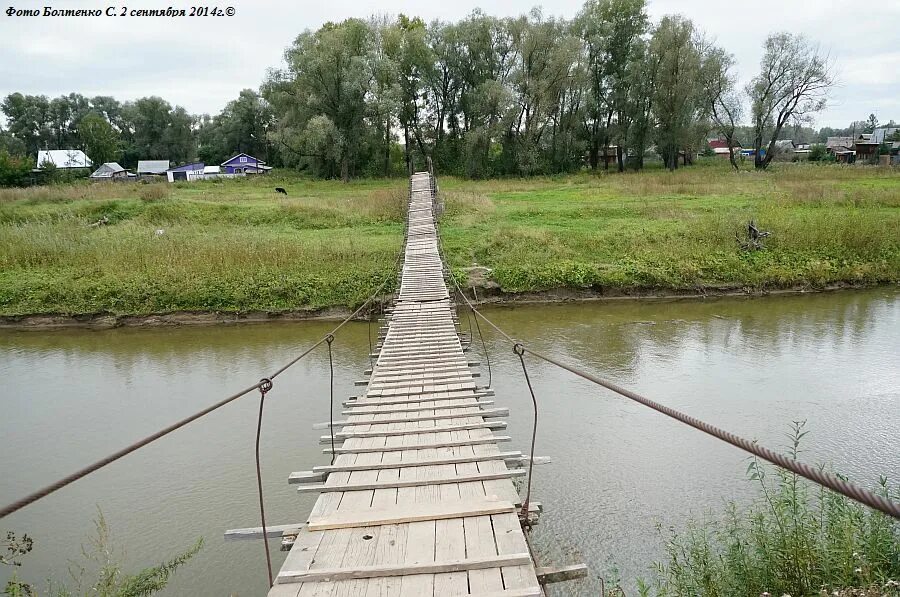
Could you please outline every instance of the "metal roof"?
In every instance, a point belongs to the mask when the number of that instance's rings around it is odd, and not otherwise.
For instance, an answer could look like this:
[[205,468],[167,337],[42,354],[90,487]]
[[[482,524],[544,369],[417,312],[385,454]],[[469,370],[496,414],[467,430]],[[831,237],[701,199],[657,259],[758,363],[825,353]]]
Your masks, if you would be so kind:
[[65,150],[38,150],[36,163],[38,167],[47,162],[54,164],[58,168],[86,168],[92,165],[91,160],[85,155],[83,151],[74,149],[69,149]]
[[884,142],[886,138],[889,138],[897,132],[900,131],[900,127],[882,127],[874,130],[872,134],[872,140],[880,144]]
[[206,164],[203,163],[192,163],[168,169],[168,171],[177,172],[182,172],[199,170],[203,170]]
[[89,176],[92,178],[100,178],[111,177],[115,173],[122,172],[125,170],[122,166],[115,162],[109,162],[103,164]]
[[169,160],[138,160],[137,172],[140,174],[142,173],[159,174],[164,173],[169,167]]

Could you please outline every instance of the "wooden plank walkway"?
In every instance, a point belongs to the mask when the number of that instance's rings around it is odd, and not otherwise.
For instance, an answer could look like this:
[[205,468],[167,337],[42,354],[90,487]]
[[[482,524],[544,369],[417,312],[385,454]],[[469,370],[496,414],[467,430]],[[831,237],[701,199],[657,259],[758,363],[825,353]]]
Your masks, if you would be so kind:
[[458,334],[456,316],[444,278],[433,211],[432,179],[428,173],[417,173],[411,177],[407,237],[400,289],[384,329],[370,380],[358,398],[345,403],[341,424],[335,424],[335,464],[292,475],[292,481],[317,483],[299,489],[320,493],[304,528],[300,531],[269,593],[270,597],[353,596],[454,596],[539,597],[543,595],[516,511],[521,500],[512,481],[525,470],[506,466],[522,460],[519,452],[502,452],[497,444],[510,438],[494,433],[506,425],[497,419],[507,413],[483,398],[491,393],[479,391]]

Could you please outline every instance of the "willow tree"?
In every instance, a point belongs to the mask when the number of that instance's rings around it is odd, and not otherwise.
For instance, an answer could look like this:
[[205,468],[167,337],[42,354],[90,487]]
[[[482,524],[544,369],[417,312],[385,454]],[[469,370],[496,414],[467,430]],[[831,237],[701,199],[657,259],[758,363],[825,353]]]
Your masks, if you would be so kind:
[[679,152],[694,141],[696,117],[699,100],[698,80],[700,68],[700,56],[695,37],[695,28],[690,20],[680,16],[664,16],[653,34],[650,44],[650,51],[658,65],[653,100],[653,111],[656,122],[657,146],[666,167],[672,170],[677,169]]
[[[829,91],[834,84],[834,80],[827,56],[820,53],[818,47],[807,41],[803,36],[786,33],[776,33],[768,37],[764,44],[764,54],[761,61],[761,72],[746,86],[751,102],[754,133],[755,165],[756,169],[765,169],[772,159],[776,142],[784,126],[791,122],[797,123],[808,122],[813,114],[824,109]],[[761,155],[765,148],[765,156]]]
[[721,48],[704,41],[701,54],[700,80],[702,109],[712,125],[711,129],[724,138],[728,147],[730,163],[735,170],[739,169],[735,156],[736,130],[742,115],[742,101],[736,90],[736,77],[733,72],[734,57]]
[[358,19],[348,19],[338,24],[328,23],[315,32],[307,31],[299,35],[285,53],[287,69],[272,73],[266,85],[265,95],[275,108],[280,117],[276,137],[295,162],[311,159],[328,161],[332,155],[321,154],[321,139],[327,138],[337,142],[336,153],[341,179],[347,182],[356,163],[356,159],[365,126],[366,100],[372,77],[369,61],[370,29],[366,23]]
[[584,45],[585,57],[589,94],[586,113],[585,130],[589,139],[589,158],[592,169],[597,168],[600,146],[604,147],[605,156],[612,141],[617,145],[617,159],[620,171],[624,168],[623,156],[632,115],[629,106],[630,73],[634,68],[632,63],[636,60],[642,36],[648,31],[648,21],[645,0],[588,0],[576,20]]

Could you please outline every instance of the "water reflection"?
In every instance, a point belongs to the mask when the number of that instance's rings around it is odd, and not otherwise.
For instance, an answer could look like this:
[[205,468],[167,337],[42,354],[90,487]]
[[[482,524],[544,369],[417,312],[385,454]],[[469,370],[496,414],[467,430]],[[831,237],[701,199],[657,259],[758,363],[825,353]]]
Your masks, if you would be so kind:
[[[492,309],[489,317],[538,349],[639,390],[659,400],[778,448],[791,420],[808,419],[811,432],[804,458],[814,462],[831,461],[856,480],[869,484],[881,473],[899,478],[900,378],[895,358],[900,352],[900,291],[892,288],[860,292],[694,302],[615,302]],[[323,335],[333,325],[325,322],[283,323],[199,328],[127,329],[102,331],[0,332],[0,365],[3,451],[0,502],[13,498],[251,383]],[[615,563],[625,579],[643,573],[660,549],[655,525],[680,525],[689,514],[720,510],[723,499],[749,499],[755,489],[743,479],[744,454],[544,363],[527,360],[541,406],[537,453],[553,457],[553,465],[537,468],[533,495],[547,507],[536,537],[542,549],[564,562],[582,558],[600,575]],[[224,528],[257,524],[252,451],[256,402],[252,399],[237,403],[7,520],[9,527],[34,534],[37,548],[22,573],[38,580],[75,554],[89,531],[96,504],[101,506],[133,566],[154,562],[203,535],[208,544],[185,574],[178,575],[168,594],[259,594],[264,588],[263,556],[257,544],[222,542]],[[301,521],[315,498],[297,495],[285,482],[286,474],[325,462],[311,424],[328,419],[327,353],[322,349],[279,378],[267,407],[263,447],[268,517],[277,522]],[[486,332],[499,406],[511,406],[509,449],[528,449],[532,407],[518,362],[508,343]],[[355,393],[352,382],[368,364],[366,324],[349,325],[335,343],[337,396]]]

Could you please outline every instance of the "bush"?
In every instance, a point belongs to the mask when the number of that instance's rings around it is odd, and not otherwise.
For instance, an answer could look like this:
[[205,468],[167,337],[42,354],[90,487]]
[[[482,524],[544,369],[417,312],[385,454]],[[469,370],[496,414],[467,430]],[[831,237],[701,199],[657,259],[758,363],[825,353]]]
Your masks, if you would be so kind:
[[[754,459],[748,467],[749,478],[760,485],[762,497],[743,512],[731,502],[723,519],[702,523],[692,523],[682,532],[673,531],[665,543],[667,562],[656,564],[656,595],[714,595],[724,597],[768,594],[793,596],[842,594],[853,589],[880,595],[900,595],[900,522],[840,495],[811,484],[792,473],[777,468],[773,480],[769,480],[766,467]],[[804,432],[802,423],[795,423],[790,454],[796,459]],[[878,488],[879,493],[890,499],[900,499],[900,490],[891,488],[883,477]],[[649,593],[650,586],[642,582],[642,593]]]
[[824,145],[819,144],[811,146],[808,158],[809,161],[821,161],[826,158],[828,154]]
[[26,158],[13,156],[4,150],[0,150],[0,187],[6,187],[27,186],[31,169],[31,164]]

